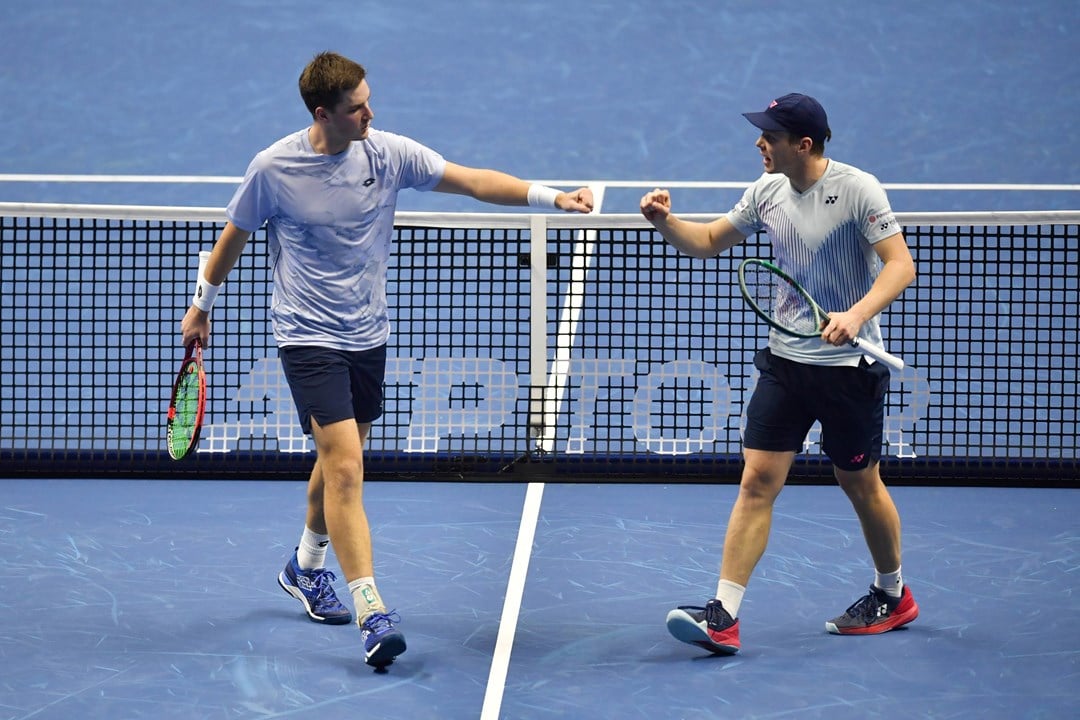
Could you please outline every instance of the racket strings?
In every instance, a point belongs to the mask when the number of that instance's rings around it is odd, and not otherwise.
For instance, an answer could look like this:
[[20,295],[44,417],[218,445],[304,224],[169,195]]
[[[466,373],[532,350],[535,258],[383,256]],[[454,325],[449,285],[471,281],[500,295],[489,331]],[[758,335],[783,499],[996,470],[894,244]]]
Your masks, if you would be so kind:
[[174,399],[175,414],[169,428],[170,434],[170,442],[174,450],[181,452],[186,452],[191,440],[197,420],[199,401],[199,378],[197,370],[192,366],[190,371],[186,372],[177,387]]
[[785,326],[798,333],[808,335],[816,334],[821,328],[822,318],[815,307],[804,294],[782,277],[762,267],[755,267],[752,273],[753,279],[752,291],[754,300],[761,309],[778,324]]

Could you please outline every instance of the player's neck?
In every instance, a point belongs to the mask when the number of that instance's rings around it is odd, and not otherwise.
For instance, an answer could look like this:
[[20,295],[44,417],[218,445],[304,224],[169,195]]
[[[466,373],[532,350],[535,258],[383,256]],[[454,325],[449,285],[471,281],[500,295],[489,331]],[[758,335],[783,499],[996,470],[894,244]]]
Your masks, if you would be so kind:
[[308,134],[308,139],[312,148],[316,153],[326,155],[336,155],[344,151],[348,148],[350,141],[346,140],[334,140],[328,137],[326,132],[317,123],[309,127]]
[[803,164],[796,170],[788,174],[789,181],[795,191],[800,193],[804,193],[820,180],[825,173],[829,163],[829,159],[822,156],[812,156],[809,160]]

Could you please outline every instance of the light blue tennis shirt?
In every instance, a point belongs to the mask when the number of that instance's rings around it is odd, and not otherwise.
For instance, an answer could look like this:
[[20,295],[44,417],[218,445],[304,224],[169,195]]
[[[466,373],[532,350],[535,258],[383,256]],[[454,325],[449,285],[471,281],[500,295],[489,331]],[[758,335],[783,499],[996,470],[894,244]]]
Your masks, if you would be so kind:
[[391,332],[385,288],[398,192],[405,187],[423,191],[432,190],[442,178],[447,163],[440,154],[408,138],[372,129],[365,140],[352,142],[346,150],[336,155],[317,154],[311,147],[307,129],[286,136],[255,156],[225,212],[228,219],[239,228],[252,233],[267,222],[270,261],[274,283],[271,310],[273,333],[278,346],[320,346],[352,351],[368,350],[386,343]]
[[[802,285],[826,312],[846,311],[867,293],[881,269],[882,262],[873,249],[873,244],[902,231],[889,204],[885,191],[874,176],[851,166],[830,159],[824,175],[804,193],[797,192],[783,173],[764,174],[747,189],[741,199],[726,217],[741,234],[748,236],[763,230],[771,240],[775,263]],[[816,339],[800,339],[772,330],[769,337],[769,346],[776,355],[804,363],[822,365],[857,365],[862,354],[848,344],[837,347]],[[873,317],[862,326],[859,336],[878,345],[882,340],[878,317]]]

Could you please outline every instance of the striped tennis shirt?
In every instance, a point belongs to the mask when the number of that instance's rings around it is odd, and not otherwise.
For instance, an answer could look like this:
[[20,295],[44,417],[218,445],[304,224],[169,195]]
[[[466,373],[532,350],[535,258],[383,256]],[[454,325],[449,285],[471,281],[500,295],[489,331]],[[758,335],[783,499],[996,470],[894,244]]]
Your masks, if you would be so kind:
[[[882,266],[872,244],[902,231],[889,204],[885,191],[874,176],[849,165],[830,159],[822,177],[804,193],[797,192],[783,173],[764,174],[747,189],[741,199],[726,217],[741,234],[748,236],[763,230],[771,240],[774,262],[803,286],[826,312],[846,311],[868,293]],[[837,347],[818,339],[800,339],[771,330],[768,345],[776,355],[800,362],[821,365],[857,365],[863,354],[848,344]],[[878,317],[873,317],[862,326],[859,336],[878,345],[882,340]]]

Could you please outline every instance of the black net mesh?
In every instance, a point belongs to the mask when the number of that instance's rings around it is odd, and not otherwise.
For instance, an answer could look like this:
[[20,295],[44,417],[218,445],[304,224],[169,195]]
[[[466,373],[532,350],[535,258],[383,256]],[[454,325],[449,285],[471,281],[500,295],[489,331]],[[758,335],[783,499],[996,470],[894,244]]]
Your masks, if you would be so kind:
[[[388,288],[394,331],[389,348],[385,412],[368,442],[368,472],[375,474],[477,473],[481,478],[528,465],[565,477],[625,478],[638,474],[721,481],[738,477],[742,414],[754,382],[753,355],[768,332],[740,297],[735,270],[745,256],[767,256],[767,245],[753,239],[718,258],[703,261],[680,255],[648,228],[548,229],[545,268],[530,269],[530,230],[399,226]],[[0,217],[0,457],[6,475],[303,476],[313,460],[310,440],[302,434],[279,366],[268,318],[270,283],[262,232],[256,234],[218,298],[206,361],[210,389],[206,423],[197,453],[182,462],[169,461],[164,438],[169,389],[182,357],[178,323],[188,304],[199,251],[210,248],[221,228],[217,222]],[[893,375],[882,460],[890,477],[950,480],[955,478],[1077,480],[1078,226],[1046,224],[1008,227],[908,226],[904,229],[921,274],[881,320],[888,348],[909,364]],[[829,472],[813,429],[798,465],[808,476]],[[533,322],[542,323],[543,359],[537,356]],[[546,278],[540,294],[532,278]]]

